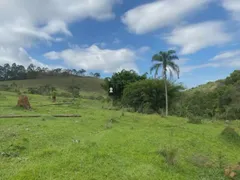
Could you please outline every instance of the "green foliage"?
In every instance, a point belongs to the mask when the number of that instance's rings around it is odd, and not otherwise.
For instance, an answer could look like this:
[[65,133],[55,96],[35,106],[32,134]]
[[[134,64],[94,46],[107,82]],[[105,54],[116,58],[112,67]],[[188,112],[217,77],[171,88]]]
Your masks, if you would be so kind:
[[240,71],[234,71],[231,75],[224,80],[218,81],[218,86],[210,90],[206,90],[202,86],[193,90],[189,90],[182,92],[181,96],[177,97],[173,106],[172,105],[171,113],[175,115],[187,117],[189,113],[195,116],[200,116],[206,118],[210,118],[225,119],[233,120],[240,119],[240,104],[239,106],[240,98]]
[[72,84],[68,87],[67,91],[68,89],[68,93],[69,91],[72,95],[72,97],[76,98],[80,97],[80,85],[75,82],[73,78],[72,80]]
[[69,98],[73,97],[72,96],[72,94],[68,92],[61,92],[57,93],[57,96]]
[[230,85],[238,83],[240,80],[240,70],[236,70],[232,73],[231,73],[229,77],[227,77],[225,81],[226,85]]
[[177,161],[178,149],[176,148],[166,147],[168,148],[164,148],[159,151],[159,154],[163,156],[165,160],[165,162],[169,165],[175,165]]
[[28,93],[32,94],[47,95],[52,95],[52,92],[56,92],[56,88],[48,84],[45,85],[37,87],[29,87],[28,89]]
[[[148,79],[149,80],[144,80],[133,83],[127,86],[124,90],[123,94],[122,103],[125,107],[130,107],[135,109],[133,110],[140,112],[145,113],[149,113],[158,112],[159,114],[159,109],[161,109],[165,107],[165,98],[164,81],[162,80],[155,80],[157,79],[152,80]],[[168,92],[169,102],[170,106],[172,104],[172,100],[179,92],[182,88],[182,86],[171,83],[168,83]]]
[[112,98],[115,100],[121,100],[123,93],[125,87],[130,84],[138,81],[146,79],[146,75],[141,75],[143,76],[138,75],[135,71],[131,70],[131,71],[122,70],[121,72],[115,73],[113,74],[111,78],[105,78],[104,80],[104,84],[103,82],[102,87],[108,94],[109,92],[109,88],[112,87],[113,89],[113,93]]
[[226,140],[236,143],[240,143],[240,135],[236,132],[234,128],[228,126],[229,127],[227,127],[221,132],[222,138],[223,136]]
[[189,114],[188,117],[188,123],[197,124],[202,124],[202,118],[198,116],[194,116],[193,114]]

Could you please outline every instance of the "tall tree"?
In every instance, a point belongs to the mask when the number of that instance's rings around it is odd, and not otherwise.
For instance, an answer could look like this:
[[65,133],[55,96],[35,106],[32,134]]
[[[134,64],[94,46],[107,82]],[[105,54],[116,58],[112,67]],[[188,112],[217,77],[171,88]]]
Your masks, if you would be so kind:
[[100,78],[101,74],[99,73],[94,73],[94,77],[99,78]]
[[73,75],[77,75],[77,70],[76,69],[72,69],[72,73]]
[[9,80],[11,72],[11,66],[7,63],[5,64],[4,65],[4,80]]
[[79,69],[79,72],[83,77],[86,72],[86,70],[85,69],[81,69],[80,71]]
[[0,66],[0,80],[4,80],[5,75],[4,68],[3,66]]
[[168,99],[167,76],[167,72],[169,72],[171,78],[173,75],[173,73],[176,73],[179,79],[179,76],[180,70],[178,65],[176,64],[175,64],[174,60],[178,60],[178,56],[176,55],[176,51],[172,50],[170,50],[166,52],[161,51],[157,54],[155,54],[152,58],[152,62],[154,63],[150,70],[152,74],[152,71],[155,71],[155,77],[157,77],[158,73],[159,70],[162,69],[162,76],[164,80],[165,91],[166,111],[166,116],[168,116]]

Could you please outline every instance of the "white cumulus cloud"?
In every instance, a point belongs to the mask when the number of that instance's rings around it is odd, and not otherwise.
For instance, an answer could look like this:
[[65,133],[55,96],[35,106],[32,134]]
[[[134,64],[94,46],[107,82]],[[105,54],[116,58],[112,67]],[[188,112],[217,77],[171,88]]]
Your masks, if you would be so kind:
[[204,48],[220,45],[230,42],[232,38],[230,34],[226,32],[226,28],[223,22],[219,21],[206,21],[208,22],[203,22],[175,28],[170,34],[169,36],[165,37],[165,39],[168,43],[172,45],[179,46],[181,49],[181,54],[191,54],[196,52]]
[[130,31],[135,33],[138,34],[142,34],[146,33],[151,32],[160,28],[161,28],[174,25],[179,22],[186,18],[191,14],[197,12],[195,11],[199,10],[209,3],[213,1],[211,0],[157,0],[153,2],[141,5],[130,10],[125,13],[122,17],[122,22],[127,26]]
[[81,68],[88,70],[102,70],[107,73],[109,73],[122,70],[123,69],[129,70],[132,69],[136,71],[138,71],[137,64],[136,66],[137,55],[135,51],[125,48],[113,50],[111,49],[103,49],[97,46],[97,45],[93,45],[89,47],[76,47],[67,49],[60,52],[54,52],[56,51],[49,52],[44,55],[47,59],[55,60],[59,59],[64,60],[65,64],[66,64],[72,67]]
[[240,1],[238,0],[222,0],[222,5],[226,10],[230,12],[233,18],[234,19],[240,21]]
[[0,47],[0,59],[1,65],[7,63],[11,64],[14,63],[22,65],[27,66],[31,64],[33,64],[37,66],[44,67],[48,67],[48,66],[44,64],[39,62],[35,59],[34,59],[29,55],[25,49],[21,47],[17,49],[18,48],[12,48]]
[[240,68],[240,50],[238,49],[239,50],[226,51],[219,54],[212,58],[211,61],[215,63],[221,65],[219,66],[225,67]]
[[8,62],[11,58],[11,63],[24,60],[20,60],[16,58],[20,48],[30,48],[36,44],[43,41],[48,43],[51,42],[62,42],[65,36],[73,36],[68,27],[70,23],[88,18],[100,21],[111,19],[115,17],[114,13],[111,11],[114,5],[120,1],[118,0],[49,0],[0,0],[0,43],[4,57],[0,56],[0,64],[6,61],[6,49],[8,52]]

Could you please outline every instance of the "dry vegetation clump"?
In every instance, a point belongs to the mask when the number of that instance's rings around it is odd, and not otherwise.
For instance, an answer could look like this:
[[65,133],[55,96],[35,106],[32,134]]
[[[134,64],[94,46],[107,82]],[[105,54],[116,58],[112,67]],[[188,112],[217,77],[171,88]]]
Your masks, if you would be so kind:
[[26,109],[31,109],[31,105],[30,105],[28,96],[24,95],[20,95],[18,101],[17,105],[18,107],[22,107]]
[[237,165],[227,166],[229,167],[225,168],[224,172],[225,176],[226,176],[232,179],[239,179],[240,177],[240,161]]

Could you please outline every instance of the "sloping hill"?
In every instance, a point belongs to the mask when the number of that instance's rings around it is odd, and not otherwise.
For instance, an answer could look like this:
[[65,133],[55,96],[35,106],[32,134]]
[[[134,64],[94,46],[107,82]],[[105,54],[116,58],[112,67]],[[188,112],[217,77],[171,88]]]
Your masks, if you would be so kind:
[[103,81],[104,80],[92,77],[86,77],[70,76],[66,77],[60,76],[50,76],[48,77],[44,77],[36,79],[19,80],[5,81],[0,81],[0,85],[9,85],[13,83],[16,83],[21,89],[25,89],[29,87],[37,87],[43,85],[49,84],[57,88],[64,90],[71,85],[74,80],[74,83],[80,85],[81,89],[81,91],[92,92],[102,93],[104,92],[102,88],[101,89],[101,84]]
[[224,80],[218,80],[214,82],[209,82],[205,84],[203,84],[193,88],[186,90],[189,92],[197,92],[195,91],[209,92],[213,91],[223,84],[224,84]]

